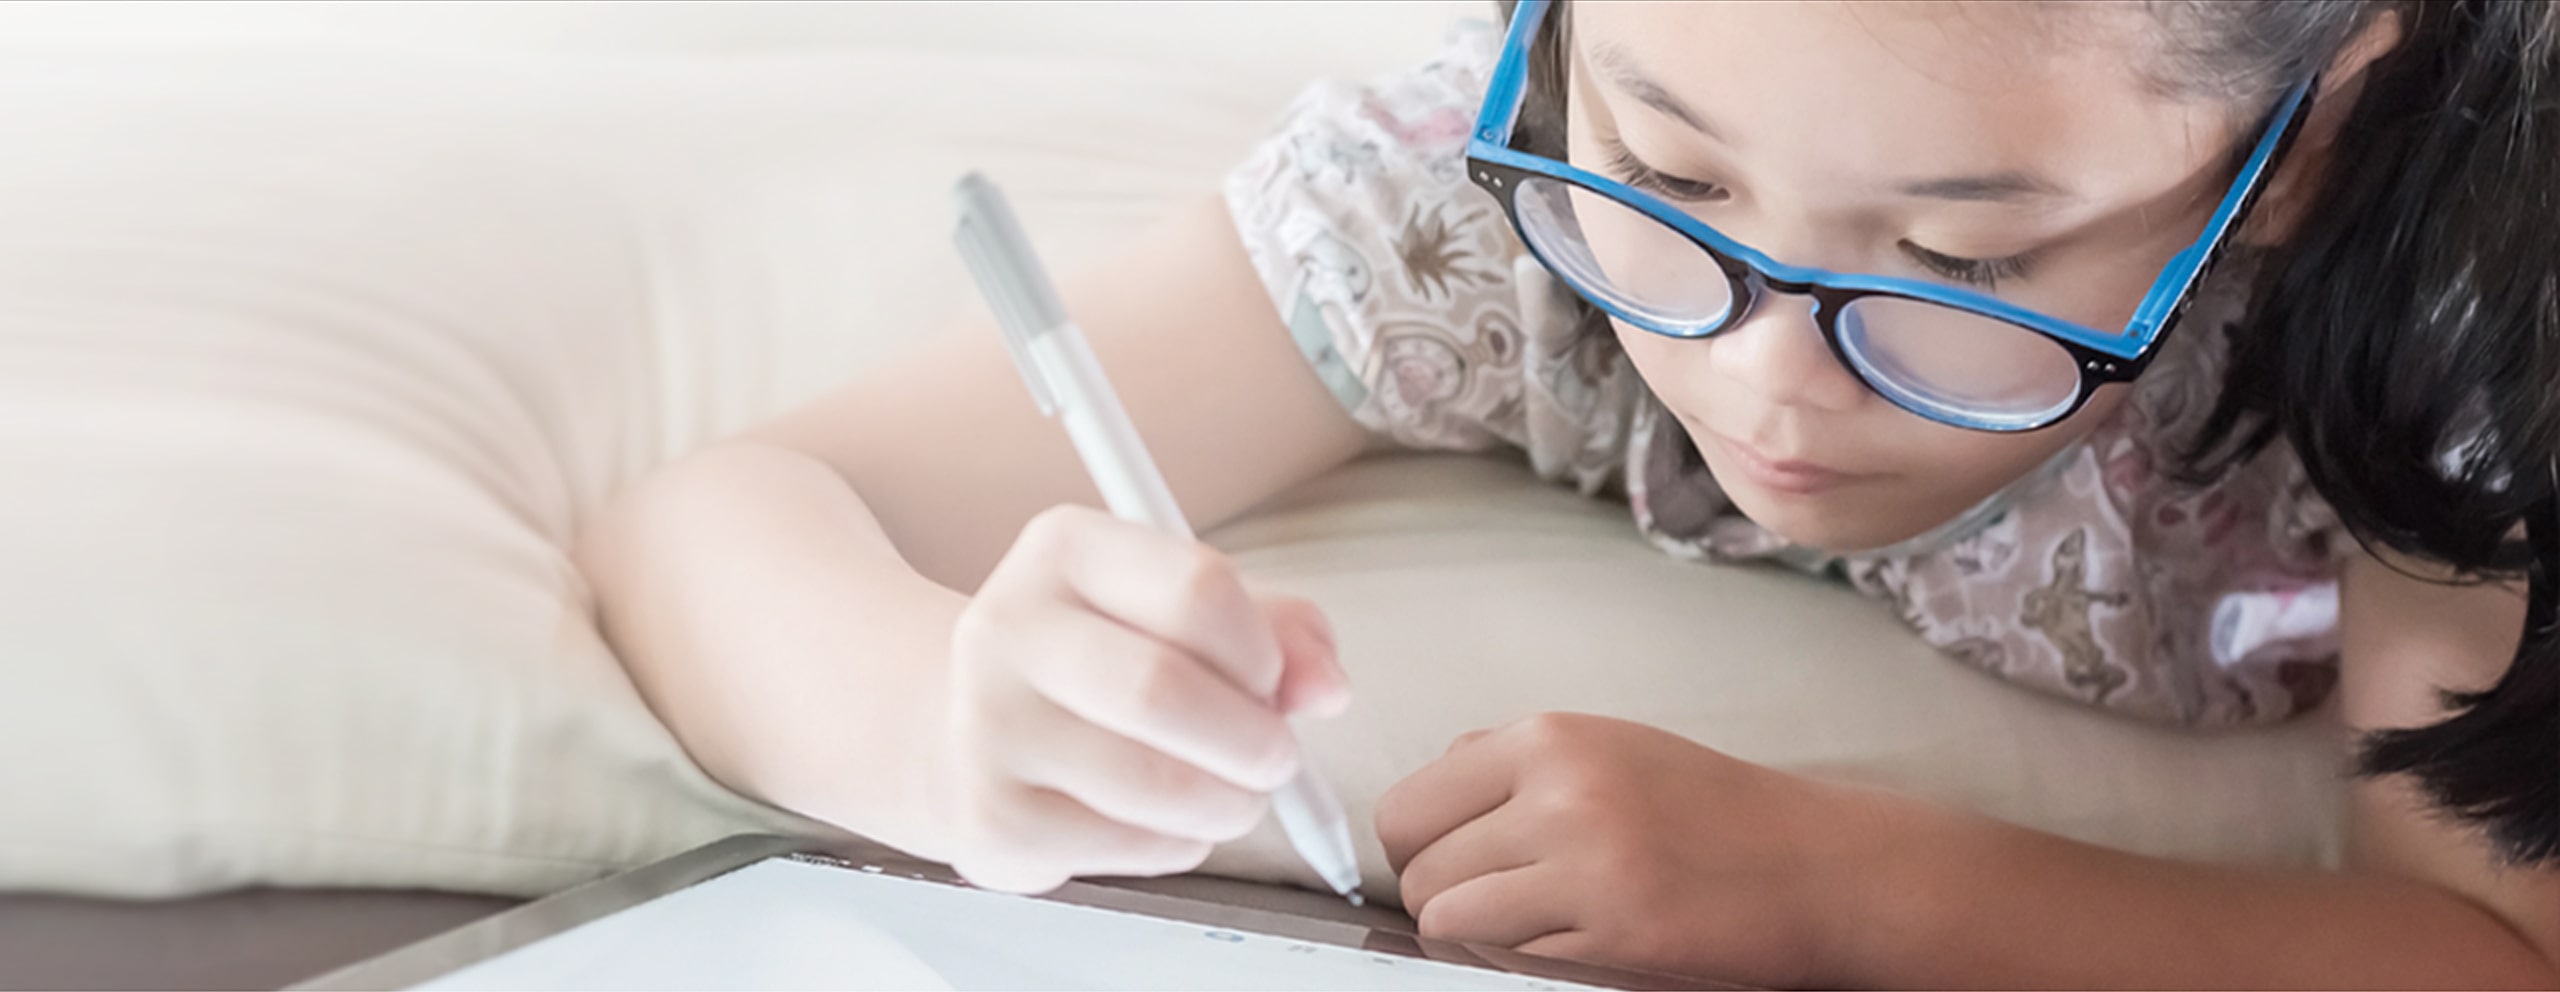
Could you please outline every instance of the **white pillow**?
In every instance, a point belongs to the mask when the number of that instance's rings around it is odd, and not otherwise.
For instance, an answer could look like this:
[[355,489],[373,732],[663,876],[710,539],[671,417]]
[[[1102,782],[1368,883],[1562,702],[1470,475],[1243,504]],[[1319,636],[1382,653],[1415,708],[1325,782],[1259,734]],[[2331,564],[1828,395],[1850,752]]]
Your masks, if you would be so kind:
[[562,552],[585,510],[655,456],[658,361],[644,210],[532,142],[544,110],[509,103],[507,91],[542,81],[518,67],[223,56],[168,60],[24,59],[0,71],[0,128],[16,136],[15,154],[0,157],[0,542],[0,754],[0,886],[141,897],[251,884],[361,884],[537,893],[774,817],[711,786],[649,717],[587,620],[581,584]]
[[[1173,45],[1150,6],[1101,6],[1038,26],[1057,54],[1033,55],[1014,31],[989,55],[951,48],[962,13],[840,11],[865,52],[716,59],[487,49],[241,49],[20,53],[0,69],[0,419],[0,754],[0,888],[143,896],[252,884],[414,886],[513,893],[546,891],[739,830],[805,827],[708,783],[648,714],[597,638],[563,547],[602,499],[670,456],[852,375],[939,321],[966,293],[948,246],[942,189],[964,168],[986,168],[1013,191],[1045,253],[1070,269],[1126,237],[1171,201],[1203,194],[1307,76],[1423,58],[1446,7],[1338,6],[1313,25],[1295,4],[1182,14],[1230,29]],[[2017,692],[1929,655],[1871,605],[1797,579],[1669,562],[1634,539],[1621,510],[1583,501],[1489,460],[1415,459],[1356,468],[1219,535],[1276,586],[1315,596],[1339,618],[1365,701],[1315,741],[1356,812],[1460,730],[1543,708],[1635,715],[1783,768],[1897,784],[2077,835],[2153,850],[2266,861],[2319,860],[2334,855],[2337,790],[2318,726],[2205,740],[2140,727]],[[1266,836],[1226,851],[1214,867],[1251,877],[1290,877],[1291,865]],[[945,47],[909,52],[863,24],[908,30]]]

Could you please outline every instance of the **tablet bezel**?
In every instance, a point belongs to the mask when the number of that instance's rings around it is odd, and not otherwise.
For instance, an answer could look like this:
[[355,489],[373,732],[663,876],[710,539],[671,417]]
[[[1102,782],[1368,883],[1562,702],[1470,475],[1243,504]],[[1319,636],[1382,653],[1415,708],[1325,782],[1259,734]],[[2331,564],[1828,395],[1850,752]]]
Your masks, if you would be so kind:
[[[650,901],[770,859],[800,860],[951,885],[966,885],[951,869],[866,845],[767,835],[738,835],[659,862],[543,898],[357,964],[298,983],[293,989],[404,989],[438,978]],[[1035,898],[1416,959],[1454,963],[1530,977],[1633,990],[1733,989],[1741,986],[1550,959],[1503,949],[1433,939],[1356,924],[1209,902],[1079,880]]]

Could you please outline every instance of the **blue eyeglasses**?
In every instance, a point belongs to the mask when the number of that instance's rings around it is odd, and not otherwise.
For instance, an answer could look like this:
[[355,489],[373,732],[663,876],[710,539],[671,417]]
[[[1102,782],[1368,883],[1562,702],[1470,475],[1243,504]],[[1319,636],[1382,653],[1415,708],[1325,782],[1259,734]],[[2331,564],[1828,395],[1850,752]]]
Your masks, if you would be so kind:
[[1545,266],[1595,306],[1627,324],[1674,338],[1707,338],[1742,322],[1770,291],[1811,297],[1815,321],[1836,358],[1869,388],[1904,409],[1935,422],[1990,432],[2022,432],[2049,426],[2077,412],[2103,383],[2132,381],[2146,367],[2254,201],[2301,118],[2315,79],[2287,92],[2198,239],[2169,260],[2122,331],[2111,333],[2042,314],[1978,292],[1912,279],[1833,272],[1782,264],[1641,190],[1573,166],[1509,147],[1525,98],[1530,51],[1552,4],[1546,0],[1519,3],[1467,150],[1471,179],[1500,203],[1524,242]]

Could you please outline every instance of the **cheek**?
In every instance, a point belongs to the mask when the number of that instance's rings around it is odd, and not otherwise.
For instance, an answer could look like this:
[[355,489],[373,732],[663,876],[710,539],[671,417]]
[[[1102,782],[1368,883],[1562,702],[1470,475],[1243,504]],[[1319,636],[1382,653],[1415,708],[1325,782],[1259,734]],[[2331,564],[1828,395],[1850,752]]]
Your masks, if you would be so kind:
[[1908,477],[1916,482],[1917,499],[1945,518],[1960,513],[2041,467],[2058,453],[2080,441],[2113,416],[2127,396],[2122,386],[2103,387],[2071,418],[2042,430],[2015,434],[1994,434],[1941,426],[1906,417],[1912,427],[1898,430],[1897,447],[1906,454]]
[[1729,392],[1714,396],[1711,354],[1717,342],[1712,339],[1700,340],[1678,339],[1646,331],[1614,319],[1609,322],[1620,346],[1648,390],[1674,413],[1691,418],[1723,419],[1750,411],[1730,409],[1735,397]]
[[1687,358],[1679,352],[1697,352],[1697,348],[1682,349],[1677,346],[1702,343],[1681,341],[1644,331],[1613,318],[1608,321],[1621,349],[1649,388],[1667,401],[1673,401],[1672,390],[1665,388],[1680,379],[1676,368]]

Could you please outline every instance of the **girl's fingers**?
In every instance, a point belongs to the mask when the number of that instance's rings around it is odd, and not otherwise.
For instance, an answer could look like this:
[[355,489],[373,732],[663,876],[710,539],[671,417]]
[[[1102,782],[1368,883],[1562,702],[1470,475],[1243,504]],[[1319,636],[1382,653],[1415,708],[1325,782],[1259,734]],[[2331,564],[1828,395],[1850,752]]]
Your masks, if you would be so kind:
[[1376,827],[1391,864],[1400,875],[1418,853],[1458,827],[1497,809],[1512,797],[1517,771],[1509,750],[1486,740],[1452,747],[1448,753],[1403,779],[1381,796],[1376,807]]
[[1206,842],[1167,836],[1113,820],[1054,790],[1018,785],[1001,789],[989,797],[978,828],[987,834],[973,849],[982,853],[953,865],[972,884],[1005,891],[1040,892],[1055,888],[1074,875],[1154,876],[1188,871],[1205,861],[1213,845]]
[[1570,887],[1551,875],[1555,869],[1542,863],[1469,878],[1438,896],[1416,914],[1418,929],[1422,936],[1518,949],[1530,953],[1547,953],[1534,949],[1540,943],[1569,932],[1574,922],[1570,909],[1554,895]]
[[1599,960],[1598,947],[1587,931],[1575,929],[1546,934],[1514,945],[1513,949],[1520,952],[1558,960],[1589,962]]
[[1062,607],[1022,629],[1038,631],[1040,643],[1020,645],[1018,671],[1037,692],[1075,716],[1254,792],[1270,792],[1286,782],[1298,767],[1297,745],[1283,718],[1185,651],[1097,615]]
[[1228,558],[1194,540],[1169,536],[1089,508],[1069,506],[1043,513],[1024,531],[1022,541],[1056,562],[1065,590],[1092,609],[1205,660],[1255,699],[1270,700],[1281,682],[1283,666],[1279,641]]
[[1260,822],[1269,806],[1270,797],[1238,786],[1165,753],[1084,720],[1044,700],[1035,700],[1020,718],[1022,739],[1038,743],[1015,749],[1007,763],[1024,784],[1045,787],[1071,797],[1102,816],[1146,831],[1194,841],[1225,842],[1245,836]]
[[1263,597],[1259,606],[1277,634],[1283,655],[1283,673],[1275,701],[1278,708],[1289,715],[1322,718],[1336,716],[1348,708],[1351,700],[1349,681],[1341,666],[1332,627],[1314,603],[1293,597]]
[[1523,817],[1513,810],[1500,809],[1460,825],[1410,857],[1398,872],[1399,893],[1404,907],[1418,917],[1447,893],[1475,879],[1517,870],[1535,862],[1540,846],[1526,834]]

